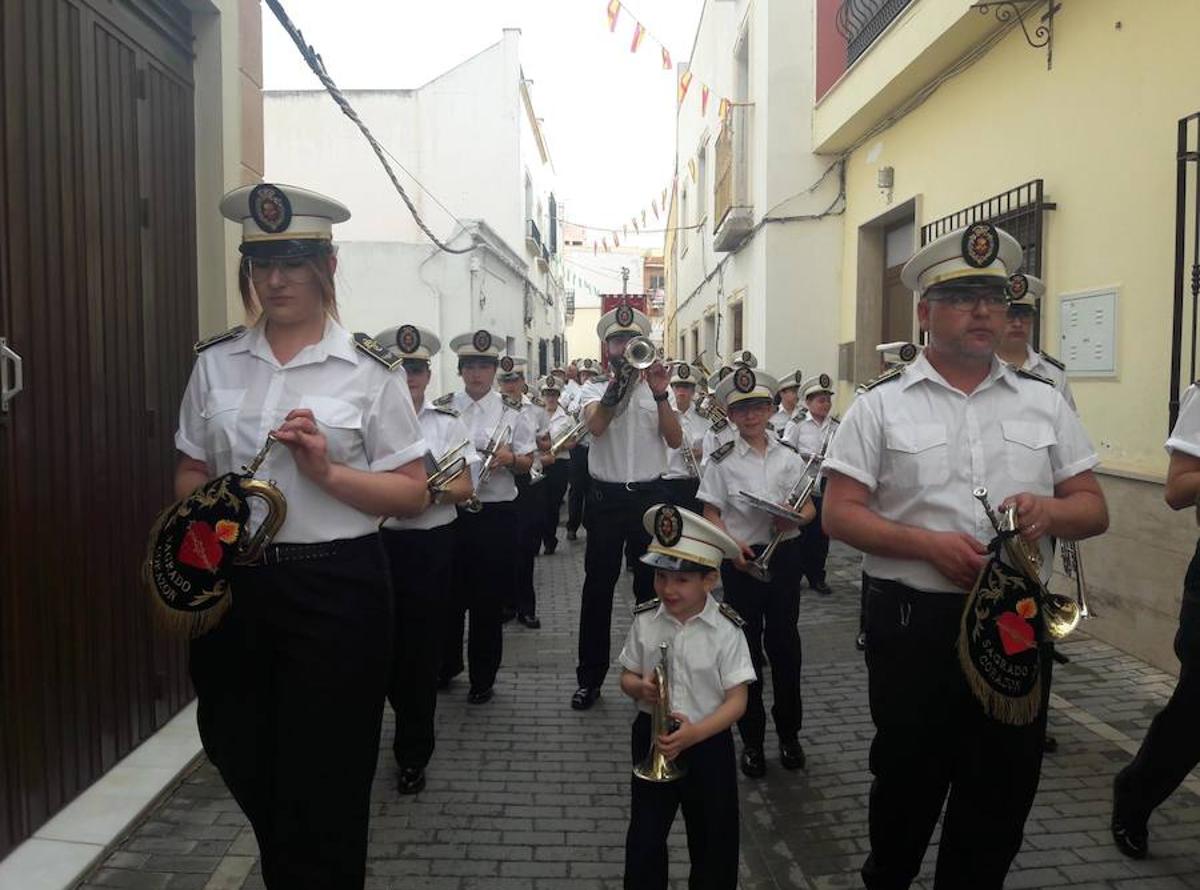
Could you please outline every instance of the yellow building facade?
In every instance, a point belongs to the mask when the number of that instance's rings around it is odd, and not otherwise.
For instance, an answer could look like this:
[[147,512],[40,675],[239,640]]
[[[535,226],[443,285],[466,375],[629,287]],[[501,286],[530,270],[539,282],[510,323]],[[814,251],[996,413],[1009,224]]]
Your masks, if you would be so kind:
[[[1025,3],[1025,24],[997,21],[997,5],[983,13],[966,0],[912,0],[823,92],[812,111],[815,150],[844,158],[846,191],[838,316],[840,328],[840,407],[846,409],[855,385],[878,371],[876,343],[918,337],[911,293],[897,293],[895,271],[923,241],[977,218],[1011,220],[1047,287],[1040,318],[1041,348],[1067,359],[1079,412],[1103,462],[1099,471],[1113,517],[1109,533],[1082,546],[1097,618],[1084,629],[1169,670],[1177,669],[1171,650],[1182,579],[1197,537],[1191,514],[1174,514],[1163,502],[1171,380],[1178,121],[1200,110],[1200,77],[1195,62],[1195,35],[1200,32],[1200,4],[1190,0],[1060,0],[1052,20],[1050,46],[1040,46],[1048,3]],[[817,29],[827,55],[840,50],[826,20]],[[1186,336],[1181,376],[1190,374],[1192,341]],[[818,4],[817,17],[828,16],[838,3]]]

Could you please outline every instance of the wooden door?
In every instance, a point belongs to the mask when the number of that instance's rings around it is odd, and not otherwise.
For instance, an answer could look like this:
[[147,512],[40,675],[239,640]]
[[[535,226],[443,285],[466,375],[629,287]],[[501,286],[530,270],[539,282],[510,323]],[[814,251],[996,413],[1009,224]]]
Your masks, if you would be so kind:
[[171,433],[196,328],[194,198],[190,18],[176,0],[0,0],[0,53],[3,59],[0,153],[0,331],[24,357],[26,387],[0,428],[0,544],[4,553],[0,610],[0,777],[0,856],[24,838],[154,731],[189,698],[181,646],[154,633],[137,573],[147,528],[157,508],[169,498]]

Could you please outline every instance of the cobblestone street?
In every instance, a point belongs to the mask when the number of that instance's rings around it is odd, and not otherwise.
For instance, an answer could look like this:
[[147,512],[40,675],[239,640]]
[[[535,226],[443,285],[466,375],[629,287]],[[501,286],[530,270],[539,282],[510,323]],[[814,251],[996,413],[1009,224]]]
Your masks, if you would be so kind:
[[[492,704],[468,707],[462,679],[439,697],[439,736],[426,790],[411,799],[394,793],[395,770],[391,760],[391,714],[387,713],[375,785],[368,888],[619,888],[630,782],[628,733],[633,707],[619,692],[613,671],[598,705],[588,713],[570,711],[584,543],[583,537],[536,562],[543,629],[533,632],[513,623],[506,627],[504,663]],[[1173,678],[1079,633],[1063,646],[1072,663],[1056,668],[1050,721],[1060,752],[1047,758],[1025,842],[1006,887],[1060,887],[1159,890],[1200,886],[1200,778],[1192,776],[1151,821],[1152,858],[1139,863],[1124,859],[1109,842],[1108,826],[1111,777],[1132,755],[1151,718],[1172,690]],[[768,732],[768,775],[759,781],[740,778],[742,791],[742,889],[855,887],[867,844],[868,749],[872,735],[862,657],[854,648],[859,597],[857,556],[836,546],[831,557],[831,598],[805,592],[801,612],[804,670],[806,772],[783,771]],[[203,762],[133,830],[82,887],[181,890],[260,888],[253,835],[213,769]],[[627,627],[632,596],[627,573],[618,589],[613,645],[615,654]],[[681,817],[673,836],[673,887],[686,886],[686,850]],[[930,887],[935,848],[931,848],[923,878]]]

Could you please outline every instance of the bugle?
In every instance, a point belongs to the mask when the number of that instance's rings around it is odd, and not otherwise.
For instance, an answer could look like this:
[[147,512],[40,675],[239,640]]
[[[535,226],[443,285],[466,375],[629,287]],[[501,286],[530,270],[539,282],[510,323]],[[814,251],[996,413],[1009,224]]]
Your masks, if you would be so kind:
[[686,775],[686,767],[667,758],[660,751],[657,740],[659,736],[668,734],[675,729],[671,715],[669,688],[670,675],[669,670],[669,644],[663,641],[660,645],[660,659],[654,670],[654,682],[657,689],[657,700],[651,713],[651,745],[646,757],[632,770],[635,776],[646,781],[662,783],[675,781]]
[[1087,589],[1081,553],[1077,541],[1060,540],[1064,573],[1075,582],[1076,592],[1076,603],[1078,607],[1080,618],[1086,620],[1094,617],[1087,602]]
[[485,448],[480,451],[484,458],[484,463],[479,475],[475,493],[468,500],[463,503],[463,508],[472,513],[479,513],[482,509],[482,503],[477,495],[478,490],[490,477],[493,467],[493,461],[500,448],[504,445],[512,430],[511,425],[502,427],[505,411],[508,409],[503,409],[496,427]]
[[427,476],[427,486],[431,492],[437,492],[442,490],[456,479],[466,470],[467,462],[462,453],[470,443],[464,439],[460,444],[449,450],[436,460],[435,469]]
[[1015,503],[1004,509],[1003,516],[998,516],[990,505],[987,488],[979,487],[972,492],[982,506],[989,520],[1000,537],[1011,566],[1022,573],[1037,586],[1037,592],[1041,601],[1047,634],[1054,640],[1060,640],[1066,637],[1077,627],[1082,616],[1078,603],[1068,597],[1050,592],[1040,580],[1041,556],[1036,544],[1032,544],[1019,537]]

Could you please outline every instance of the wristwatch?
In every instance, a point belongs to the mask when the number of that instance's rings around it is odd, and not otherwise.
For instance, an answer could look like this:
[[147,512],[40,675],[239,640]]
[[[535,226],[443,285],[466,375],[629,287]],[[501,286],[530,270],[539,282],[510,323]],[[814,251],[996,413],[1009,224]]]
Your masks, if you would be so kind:
[[653,396],[653,400],[659,403],[667,401],[669,399],[669,395],[665,390],[664,392],[655,394]]

